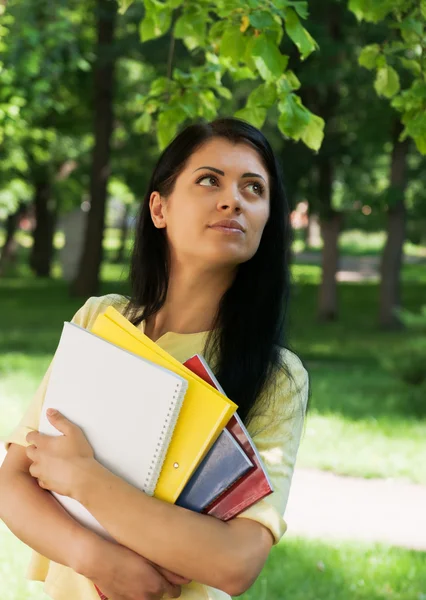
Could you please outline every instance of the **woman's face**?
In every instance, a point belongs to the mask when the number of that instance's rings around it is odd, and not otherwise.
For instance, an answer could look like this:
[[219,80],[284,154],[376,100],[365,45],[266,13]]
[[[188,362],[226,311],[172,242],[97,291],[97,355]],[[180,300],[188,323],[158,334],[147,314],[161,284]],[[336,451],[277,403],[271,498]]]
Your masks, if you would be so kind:
[[[268,173],[256,151],[249,145],[242,143],[234,144],[223,138],[214,138],[203,145],[191,155],[184,169],[176,180],[174,189],[167,199],[160,196],[158,192],[153,192],[150,201],[151,216],[156,227],[165,228],[169,246],[173,257],[181,260],[207,264],[211,266],[228,266],[240,264],[250,259],[257,251],[270,211],[270,186]],[[221,221],[225,222],[223,227],[215,225]]]

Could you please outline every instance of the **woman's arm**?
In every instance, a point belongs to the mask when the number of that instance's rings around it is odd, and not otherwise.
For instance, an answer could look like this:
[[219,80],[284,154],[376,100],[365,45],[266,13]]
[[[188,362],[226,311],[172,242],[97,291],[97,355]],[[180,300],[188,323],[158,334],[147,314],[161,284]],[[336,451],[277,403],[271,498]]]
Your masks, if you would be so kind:
[[60,505],[51,494],[39,487],[36,479],[32,478],[28,470],[31,461],[26,457],[25,448],[12,443],[0,469],[0,517],[16,537],[42,555],[49,559],[78,571],[80,566],[79,561],[81,548],[90,542],[94,534],[77,523]]
[[117,541],[159,565],[194,580],[223,590],[232,595],[240,594],[250,587],[260,572],[272,546],[273,538],[268,529],[256,522],[243,519],[234,520],[225,523],[215,518],[190,511],[148,496],[109,471],[95,460],[85,462],[85,469],[77,468],[73,497],[87,508],[92,514]]
[[[157,594],[159,598],[166,592],[172,597],[177,597],[180,584],[189,582],[173,574],[159,570],[144,558],[118,544],[107,541],[81,525],[71,517],[48,491],[42,489],[28,471],[31,462],[26,455],[25,448],[12,443],[0,469],[0,517],[16,537],[40,554],[48,559],[71,568],[86,577],[96,582],[101,588],[118,593],[126,589],[146,590]],[[120,576],[124,581],[119,581]]]

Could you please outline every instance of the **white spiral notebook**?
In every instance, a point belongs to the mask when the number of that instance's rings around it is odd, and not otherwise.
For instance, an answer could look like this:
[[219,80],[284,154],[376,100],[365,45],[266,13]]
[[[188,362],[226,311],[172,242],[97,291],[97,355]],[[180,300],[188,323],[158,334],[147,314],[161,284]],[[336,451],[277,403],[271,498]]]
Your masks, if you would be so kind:
[[[49,435],[63,435],[51,425],[46,416],[46,409],[54,408],[80,427],[94,450],[95,458],[107,468],[131,484],[150,495],[154,492],[187,388],[187,381],[174,373],[114,345],[75,324],[66,322],[56,351],[40,418],[39,431]],[[93,516],[77,500],[54,493],[55,497],[68,512],[81,523],[107,538],[112,538]]]

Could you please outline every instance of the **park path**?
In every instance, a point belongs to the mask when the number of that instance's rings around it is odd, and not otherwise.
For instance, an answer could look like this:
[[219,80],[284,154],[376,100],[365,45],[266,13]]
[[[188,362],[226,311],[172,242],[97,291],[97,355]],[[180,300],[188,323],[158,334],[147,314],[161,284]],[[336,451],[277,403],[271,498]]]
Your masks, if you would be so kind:
[[368,542],[381,542],[390,545],[426,551],[426,486],[394,480],[374,479],[341,476],[319,470],[295,468],[289,500],[285,517],[288,524],[287,535],[321,539],[350,540],[358,540]]
[[[366,281],[375,282],[379,281],[380,275],[379,273],[381,256],[349,256],[345,255],[340,257],[338,270],[336,279],[341,282],[359,282]],[[294,259],[295,263],[321,265],[321,254],[306,251],[294,254]],[[405,264],[424,264],[426,269],[426,257],[406,256],[402,257]]]
[[[305,538],[339,540],[359,540],[369,542],[382,542],[386,544],[419,550],[426,551],[426,485],[419,485],[388,480],[345,477],[317,470],[296,467],[293,478],[290,495],[285,517],[288,524],[287,536],[301,536]],[[0,465],[4,457],[4,449],[0,445]]]

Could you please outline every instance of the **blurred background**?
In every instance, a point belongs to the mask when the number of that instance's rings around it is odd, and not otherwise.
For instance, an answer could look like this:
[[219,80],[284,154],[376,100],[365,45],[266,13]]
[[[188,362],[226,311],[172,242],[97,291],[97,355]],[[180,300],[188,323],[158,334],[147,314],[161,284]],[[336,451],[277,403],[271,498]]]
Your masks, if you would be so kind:
[[[273,550],[261,577],[243,600],[426,599],[426,255],[426,0],[308,0],[185,0],[123,0],[119,5],[113,0],[0,0],[0,437],[15,427],[38,385],[56,347],[62,326],[90,295],[128,292],[127,277],[135,219],[157,156],[180,128],[200,118],[236,115],[263,129],[283,166],[294,230],[292,263],[293,289],[288,335],[290,346],[304,361],[311,375],[311,403],[297,463],[287,514],[288,532]],[[25,582],[24,575],[30,551],[0,523],[0,600],[44,599],[41,584]]]

